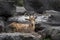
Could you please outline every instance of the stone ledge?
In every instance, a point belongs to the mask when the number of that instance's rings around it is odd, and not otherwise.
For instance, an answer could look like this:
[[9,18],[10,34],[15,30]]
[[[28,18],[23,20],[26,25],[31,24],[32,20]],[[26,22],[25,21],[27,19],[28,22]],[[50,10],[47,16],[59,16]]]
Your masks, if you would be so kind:
[[0,33],[0,40],[41,40],[41,35],[34,33]]

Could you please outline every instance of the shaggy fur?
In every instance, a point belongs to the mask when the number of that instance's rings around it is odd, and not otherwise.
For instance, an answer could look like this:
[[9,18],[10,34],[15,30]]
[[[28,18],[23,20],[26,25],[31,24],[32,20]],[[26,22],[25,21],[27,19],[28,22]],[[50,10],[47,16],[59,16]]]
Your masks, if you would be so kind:
[[15,32],[34,32],[35,28],[35,18],[32,16],[30,16],[29,19],[26,20],[28,20],[32,23],[28,24],[18,23],[14,22],[9,25],[11,29],[12,27],[14,33]]

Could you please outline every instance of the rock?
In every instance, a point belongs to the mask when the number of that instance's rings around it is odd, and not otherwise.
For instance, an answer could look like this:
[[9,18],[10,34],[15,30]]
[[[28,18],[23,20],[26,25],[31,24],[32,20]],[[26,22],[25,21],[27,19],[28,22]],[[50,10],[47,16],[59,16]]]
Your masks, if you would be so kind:
[[0,33],[3,32],[4,32],[5,24],[4,18],[0,17]]
[[56,1],[58,0],[55,0],[51,1],[49,5],[51,5],[49,6],[53,8],[53,10],[58,11],[60,11],[60,7],[59,9],[60,5],[59,7],[60,1],[60,0]]
[[60,27],[47,27],[46,26],[45,31],[47,31],[47,35],[51,35],[50,36],[55,33],[52,32],[56,32],[54,31],[59,32],[60,31]]
[[59,22],[60,18],[59,14],[60,16],[59,12],[60,14],[60,12],[52,10],[50,10],[46,12],[48,13],[46,14],[50,14],[51,16],[47,18],[47,19],[44,23],[42,20],[41,25],[43,27],[45,27],[45,31],[39,32],[37,32],[43,34],[41,35],[46,34],[43,36],[50,36],[52,40],[60,40],[60,20]]
[[[35,12],[39,11],[43,12],[41,11],[52,10],[60,11],[60,7],[59,9],[60,5],[59,7],[60,1],[60,0],[36,0],[38,1],[34,0],[24,0],[24,8],[25,6],[26,10],[31,11],[35,11]],[[37,3],[36,4],[36,5],[33,4]],[[56,7],[56,5],[57,5],[57,6]]]
[[13,16],[15,17],[11,17],[7,20],[10,22],[16,21],[14,22],[20,22],[25,23],[29,21],[24,19],[29,18],[28,16]]
[[15,16],[22,15],[24,15],[26,13],[26,9],[23,7],[16,6],[16,12]]
[[42,24],[42,22],[47,22],[48,19],[50,15],[37,15],[36,21],[37,25],[38,23]]
[[16,12],[20,12],[23,13],[27,10],[23,7],[16,6]]
[[42,26],[44,27],[40,26],[40,29],[43,28],[42,30],[38,30],[37,33],[42,35],[43,38],[49,37],[53,40],[56,40],[54,39],[58,40],[57,39],[60,40],[60,27],[56,26],[57,27],[53,26],[47,26],[46,24],[46,27]]
[[[27,22],[25,21],[29,22],[28,21],[24,19],[28,18],[28,14],[27,16],[25,15],[20,15],[22,16],[17,16],[11,17],[7,20],[10,21],[14,21],[23,22]],[[48,20],[49,14],[48,16],[44,15],[36,15],[36,19],[35,20],[36,24],[40,24],[42,22],[46,22]]]
[[11,1],[3,0],[5,1],[0,1],[0,15],[1,17],[5,17],[6,19],[6,21],[9,17],[13,16],[16,11],[15,12],[16,8],[13,3],[15,2],[13,2],[10,0]]
[[[30,12],[33,11],[37,12],[38,13],[42,14],[44,10],[43,3],[42,5],[41,1],[37,0],[38,1],[34,0],[24,0],[24,6],[26,10]],[[34,5],[35,4],[37,5]]]
[[52,16],[48,17],[48,20],[45,22],[44,23],[48,25],[55,26],[60,26],[60,15],[59,17],[60,13],[60,12],[52,10],[47,10],[46,13]]
[[41,35],[34,34],[36,35],[29,33],[3,33],[1,34],[0,35],[0,40],[41,40]]
[[60,30],[56,29],[54,30],[53,31],[51,35],[51,39],[54,40],[60,40]]
[[41,34],[43,39],[47,37],[48,36],[48,32],[47,28],[43,27],[40,27],[41,30],[37,31],[38,34]]

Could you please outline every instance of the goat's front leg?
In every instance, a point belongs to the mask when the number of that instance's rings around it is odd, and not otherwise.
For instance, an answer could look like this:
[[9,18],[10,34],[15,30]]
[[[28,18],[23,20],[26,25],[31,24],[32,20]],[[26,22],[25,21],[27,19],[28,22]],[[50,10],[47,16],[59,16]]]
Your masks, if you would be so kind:
[[15,28],[13,32],[16,32],[16,30]]
[[19,32],[19,30],[20,29],[16,28],[16,32]]

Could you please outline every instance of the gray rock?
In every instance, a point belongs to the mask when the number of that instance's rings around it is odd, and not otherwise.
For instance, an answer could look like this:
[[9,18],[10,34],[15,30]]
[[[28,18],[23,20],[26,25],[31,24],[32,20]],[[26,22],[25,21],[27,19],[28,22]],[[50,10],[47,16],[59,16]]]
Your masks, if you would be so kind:
[[0,17],[0,32],[4,32],[5,24],[4,18]]
[[48,26],[44,27],[40,26],[40,29],[43,28],[45,29],[39,30],[36,32],[40,34],[44,37],[43,38],[50,36],[52,40],[60,40],[60,27],[56,26],[58,27],[53,26],[55,27],[51,26]]
[[0,40],[41,40],[41,35],[34,34],[36,35],[29,33],[1,33],[0,36]]
[[15,12],[16,8],[14,5],[14,2],[13,2],[10,0],[11,1],[7,0],[3,0],[5,1],[0,1],[0,15],[1,17],[5,17],[6,19],[6,21],[9,17],[13,16],[16,11]]
[[[59,8],[60,6],[59,5],[60,4],[60,0],[38,0],[36,1],[36,0],[24,0],[24,5],[26,9],[29,11],[34,11],[37,12],[37,11],[39,12],[40,11],[42,12],[42,11],[54,9],[53,10],[60,11],[60,10],[59,10],[60,8]],[[34,5],[36,3],[37,5]],[[56,3],[55,3],[56,2]],[[57,4],[58,4],[58,5]],[[57,6],[56,6],[57,5]]]
[[17,16],[20,15],[24,15],[26,13],[26,9],[24,7],[16,6],[16,13],[13,15]]
[[60,12],[52,10],[47,10],[46,13],[52,16],[48,17],[48,21],[47,19],[45,23],[44,21],[45,24],[53,26],[60,26],[60,15],[59,17],[60,13]]
[[[35,0],[24,0],[24,6],[26,9],[26,10],[30,12],[30,11],[34,11],[41,14],[44,10],[43,4],[38,0],[37,1]],[[35,4],[37,5],[34,5]]]
[[[29,22],[26,20],[24,20],[30,16],[26,15],[20,15],[22,16],[17,16],[11,17],[7,20],[10,21],[14,21],[23,22],[27,22],[25,21]],[[46,22],[48,20],[49,14],[48,16],[44,15],[37,15],[36,13],[36,19],[35,20],[36,24],[43,22]]]
[[21,12],[22,13],[26,11],[27,10],[23,7],[16,6],[16,12]]
[[60,40],[60,30],[56,29],[58,30],[54,30],[51,35],[51,39],[54,40]]
[[45,28],[43,29],[41,29],[42,27],[40,28],[41,30],[40,29],[37,33],[42,35],[43,40],[45,38],[47,37],[45,36],[48,36],[47,32],[48,34],[48,30]]
[[11,17],[7,20],[10,22],[14,22],[15,21],[16,22],[27,23],[30,21],[24,19],[29,18],[28,16],[13,16],[15,17]]

